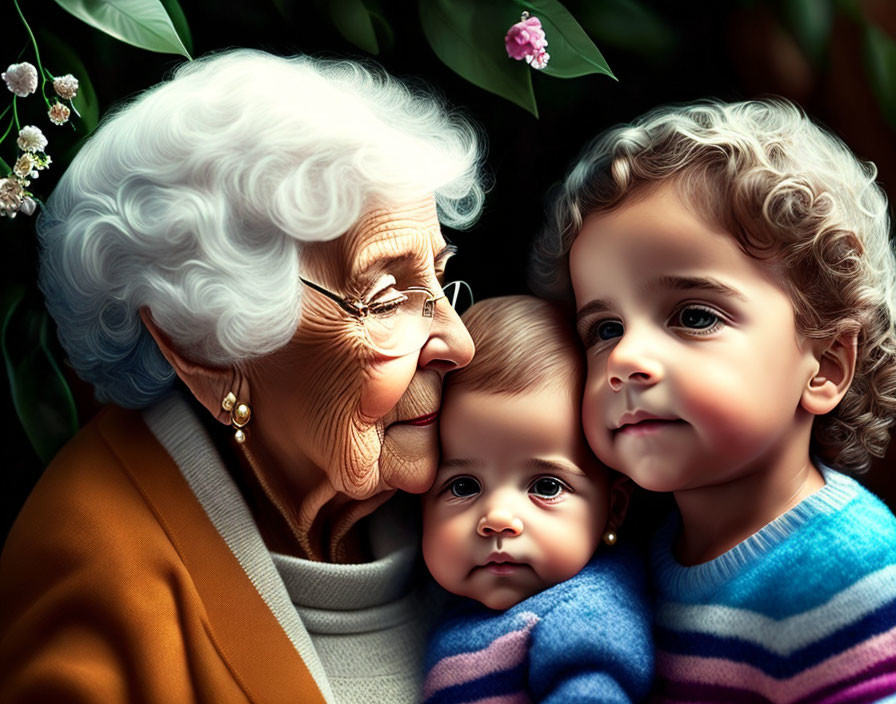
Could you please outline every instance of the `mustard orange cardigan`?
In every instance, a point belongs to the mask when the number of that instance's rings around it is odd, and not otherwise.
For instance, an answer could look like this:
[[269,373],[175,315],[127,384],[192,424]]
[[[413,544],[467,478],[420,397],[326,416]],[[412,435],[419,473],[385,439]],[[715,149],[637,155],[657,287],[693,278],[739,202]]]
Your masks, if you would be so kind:
[[216,702],[321,702],[325,701],[301,657],[197,501],[176,464],[154,438],[139,413],[110,407],[102,412],[65,447],[47,469],[12,528],[0,559],[0,702]]

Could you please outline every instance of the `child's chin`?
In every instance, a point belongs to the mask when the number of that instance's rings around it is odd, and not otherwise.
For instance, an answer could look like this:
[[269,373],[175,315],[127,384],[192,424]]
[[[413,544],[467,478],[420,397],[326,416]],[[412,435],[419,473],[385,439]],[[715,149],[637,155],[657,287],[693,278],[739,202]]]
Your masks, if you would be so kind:
[[516,591],[502,589],[491,593],[483,598],[477,600],[489,609],[504,611],[514,606],[530,595],[520,593]]

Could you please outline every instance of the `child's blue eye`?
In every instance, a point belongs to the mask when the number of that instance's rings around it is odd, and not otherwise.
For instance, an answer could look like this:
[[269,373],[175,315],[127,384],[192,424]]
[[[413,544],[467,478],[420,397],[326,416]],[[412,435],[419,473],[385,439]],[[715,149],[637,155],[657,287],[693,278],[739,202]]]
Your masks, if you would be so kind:
[[716,327],[721,321],[720,316],[708,309],[702,307],[690,306],[681,310],[676,316],[681,327],[696,330],[706,330]]
[[479,493],[481,489],[479,482],[475,479],[471,477],[458,477],[450,482],[447,488],[453,496],[461,498],[472,496]]
[[536,480],[528,490],[533,494],[542,498],[556,498],[566,488],[564,484],[558,480],[552,477],[543,477]]
[[607,320],[599,323],[596,331],[598,340],[608,340],[620,337],[623,335],[624,329],[621,322],[614,320]]

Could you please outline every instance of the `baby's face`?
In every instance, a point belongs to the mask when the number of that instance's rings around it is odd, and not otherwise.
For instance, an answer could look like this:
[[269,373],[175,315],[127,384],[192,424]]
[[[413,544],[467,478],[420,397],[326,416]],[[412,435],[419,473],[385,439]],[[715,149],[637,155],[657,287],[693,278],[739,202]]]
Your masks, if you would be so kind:
[[792,303],[766,263],[745,255],[731,235],[702,221],[669,184],[662,185],[642,199],[630,201],[613,212],[589,215],[570,252],[570,267],[579,317],[578,328],[587,352],[587,378],[583,406],[583,424],[590,445],[600,459],[649,490],[675,492],[720,485],[772,469],[776,463],[807,463],[811,418],[801,405],[803,394],[819,367],[810,344],[796,332]]
[[432,576],[448,591],[477,600],[492,609],[506,609],[524,599],[577,574],[596,550],[608,518],[608,475],[588,449],[581,430],[578,401],[564,391],[545,389],[512,396],[459,389],[449,389],[442,409],[440,427],[442,458],[434,486],[423,498],[423,554]]

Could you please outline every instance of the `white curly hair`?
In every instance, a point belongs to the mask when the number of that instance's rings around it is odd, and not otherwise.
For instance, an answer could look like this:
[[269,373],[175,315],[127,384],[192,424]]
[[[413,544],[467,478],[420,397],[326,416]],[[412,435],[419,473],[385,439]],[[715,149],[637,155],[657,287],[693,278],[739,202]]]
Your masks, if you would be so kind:
[[199,361],[218,366],[231,365],[281,348],[294,334],[300,310],[299,262],[301,243],[334,239],[348,231],[370,207],[404,204],[434,193],[441,222],[453,227],[466,227],[478,217],[482,204],[480,136],[475,128],[427,91],[412,88],[373,66],[301,56],[284,58],[249,50],[236,50],[199,59],[178,69],[173,77],[115,111],[89,140],[61,179],[37,224],[41,246],[40,284],[70,362],[81,377],[94,385],[98,398],[129,407],[146,407],[172,384],[175,374],[138,318],[144,305],[173,343]]

